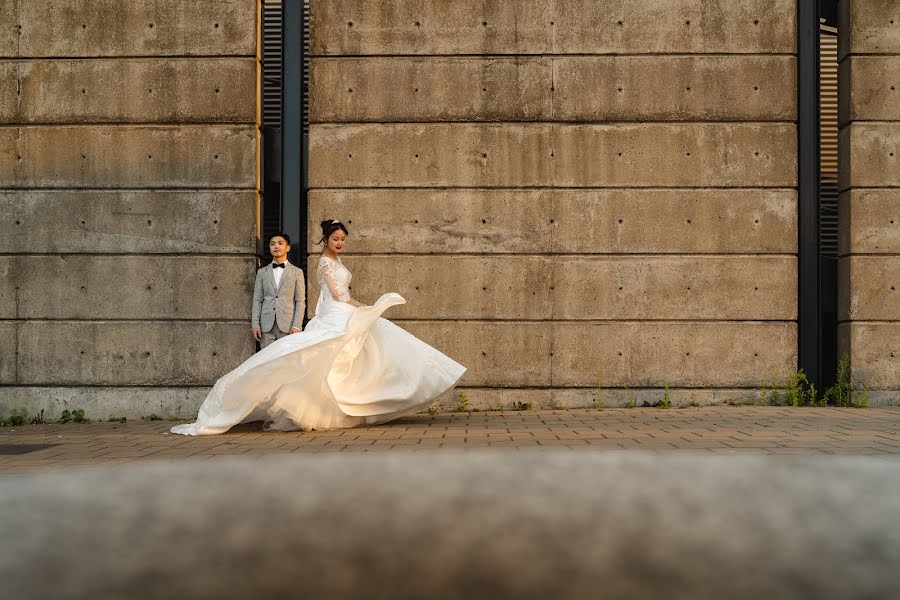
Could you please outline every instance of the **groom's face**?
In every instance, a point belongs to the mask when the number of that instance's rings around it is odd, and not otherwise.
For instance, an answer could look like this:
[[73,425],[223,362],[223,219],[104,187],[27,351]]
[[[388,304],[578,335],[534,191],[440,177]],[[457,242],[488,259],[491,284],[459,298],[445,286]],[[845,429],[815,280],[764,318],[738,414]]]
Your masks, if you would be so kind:
[[274,236],[269,243],[269,249],[272,256],[280,263],[290,250],[290,248],[285,239],[279,236]]

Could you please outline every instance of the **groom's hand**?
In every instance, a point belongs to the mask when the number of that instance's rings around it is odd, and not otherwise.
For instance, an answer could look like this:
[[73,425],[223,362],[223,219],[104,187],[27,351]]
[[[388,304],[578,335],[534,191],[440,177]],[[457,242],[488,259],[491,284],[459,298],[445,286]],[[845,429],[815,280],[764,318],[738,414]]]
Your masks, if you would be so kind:
[[253,329],[252,330],[251,334],[253,339],[258,342],[261,342],[261,328],[258,327]]

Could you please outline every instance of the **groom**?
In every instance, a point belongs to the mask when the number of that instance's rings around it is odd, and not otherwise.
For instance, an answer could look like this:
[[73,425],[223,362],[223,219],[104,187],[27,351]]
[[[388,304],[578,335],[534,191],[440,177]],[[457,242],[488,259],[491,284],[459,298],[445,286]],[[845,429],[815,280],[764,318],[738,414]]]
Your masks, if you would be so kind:
[[301,331],[305,310],[305,282],[302,270],[287,262],[287,255],[290,249],[290,239],[288,235],[280,232],[271,236],[268,243],[273,262],[257,271],[252,308],[252,337],[264,348],[276,340]]

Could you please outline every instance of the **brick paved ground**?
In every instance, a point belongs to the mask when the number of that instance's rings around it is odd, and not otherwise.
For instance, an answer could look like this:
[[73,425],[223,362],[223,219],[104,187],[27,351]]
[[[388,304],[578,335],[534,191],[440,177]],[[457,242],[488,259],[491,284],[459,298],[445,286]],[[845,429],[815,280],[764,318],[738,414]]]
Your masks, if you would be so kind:
[[242,426],[224,435],[190,438],[167,433],[172,422],[148,422],[35,425],[0,429],[0,474],[62,469],[82,465],[111,465],[138,461],[176,459],[207,460],[222,456],[297,453],[488,448],[512,449],[554,447],[589,450],[616,451],[637,449],[658,452],[693,451],[719,453],[900,455],[900,408],[867,409],[740,407],[727,406],[683,409],[625,409],[463,413],[412,416],[387,425],[362,429],[318,432],[266,432],[256,425]]

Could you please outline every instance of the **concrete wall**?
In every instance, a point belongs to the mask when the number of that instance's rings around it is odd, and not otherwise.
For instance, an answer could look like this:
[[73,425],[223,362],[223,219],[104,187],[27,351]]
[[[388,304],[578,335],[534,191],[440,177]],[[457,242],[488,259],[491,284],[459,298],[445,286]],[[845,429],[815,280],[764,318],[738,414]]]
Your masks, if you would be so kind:
[[840,49],[840,121],[841,125],[840,186],[841,231],[839,273],[840,343],[842,350],[850,352],[853,374],[860,383],[873,389],[869,397],[891,399],[900,391],[900,3],[883,0],[842,0]]
[[193,414],[212,382],[254,351],[248,332],[257,232],[257,167],[258,9],[255,0],[66,0],[0,0],[0,225],[0,414],[12,408],[46,409],[51,417],[63,409],[84,408],[92,417]]
[[350,225],[350,254],[345,261],[354,273],[353,296],[372,302],[382,291],[399,291],[409,302],[388,317],[470,367],[462,385],[472,405],[590,406],[601,386],[607,405],[660,400],[663,386],[671,386],[673,402],[713,402],[754,399],[758,388],[797,367],[796,64],[796,0],[721,2],[714,0],[454,0],[312,0],[312,26],[309,239],[317,240],[319,220],[338,217]]

